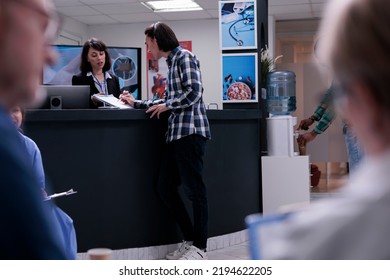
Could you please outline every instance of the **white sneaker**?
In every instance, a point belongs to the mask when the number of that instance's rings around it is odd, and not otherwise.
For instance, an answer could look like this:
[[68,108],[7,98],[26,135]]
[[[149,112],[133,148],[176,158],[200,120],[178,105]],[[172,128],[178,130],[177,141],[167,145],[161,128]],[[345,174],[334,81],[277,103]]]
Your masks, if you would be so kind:
[[185,253],[189,250],[191,245],[192,245],[192,241],[184,241],[183,239],[183,241],[178,249],[173,252],[169,253],[166,255],[166,259],[171,260],[176,260],[180,259],[183,255]]
[[201,250],[194,246],[190,246],[188,250],[178,259],[181,260],[207,260],[208,258],[207,254],[205,251]]

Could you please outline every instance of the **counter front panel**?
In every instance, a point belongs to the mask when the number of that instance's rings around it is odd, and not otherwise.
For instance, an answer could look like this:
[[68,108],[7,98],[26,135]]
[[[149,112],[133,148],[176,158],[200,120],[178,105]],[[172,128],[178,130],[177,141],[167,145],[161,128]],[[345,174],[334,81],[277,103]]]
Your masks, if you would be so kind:
[[[26,113],[25,133],[36,142],[41,151],[48,185],[52,192],[62,192],[72,188],[79,192],[73,196],[56,198],[57,205],[70,215],[74,221],[78,242],[78,252],[84,252],[93,247],[108,247],[114,249],[120,249],[153,246],[174,243],[181,241],[180,231],[155,193],[154,188],[158,174],[162,150],[164,146],[166,127],[166,117],[159,120],[149,118],[143,110],[31,110]],[[212,138],[207,144],[204,160],[204,177],[208,192],[209,206],[209,233],[210,237],[238,231],[245,228],[244,219],[246,215],[261,211],[260,144],[260,128],[259,111],[241,110],[216,111],[207,112],[210,121]]]

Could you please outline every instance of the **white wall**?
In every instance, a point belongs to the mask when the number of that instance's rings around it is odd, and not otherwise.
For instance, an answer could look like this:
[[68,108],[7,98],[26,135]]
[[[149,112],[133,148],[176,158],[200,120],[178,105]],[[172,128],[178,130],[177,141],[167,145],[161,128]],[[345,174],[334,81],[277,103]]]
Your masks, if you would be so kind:
[[[278,70],[289,70],[295,72],[296,76],[296,86],[297,110],[293,115],[298,117],[298,124],[303,119],[307,118],[312,115],[319,103],[320,99],[330,85],[331,80],[325,68],[321,68],[316,64],[316,60],[313,53],[313,47],[319,24],[319,20],[295,20],[291,21],[282,21],[276,22],[273,29],[276,55],[283,54],[282,63],[277,64]],[[342,132],[342,122],[337,116],[326,132],[316,137],[316,139],[308,144],[307,149],[307,153],[310,157],[311,162],[347,162],[345,141]]]
[[275,50],[276,46],[275,45],[275,17],[271,15],[272,16],[268,16],[268,45],[269,53],[271,57],[276,57],[280,54],[276,55],[275,56],[276,51]]
[[87,25],[82,23],[75,20],[64,17],[64,23],[61,29],[61,31],[58,38],[56,42],[56,44],[74,45],[80,45],[84,43],[88,38],[89,34],[89,29]]
[[[217,103],[219,108],[222,109],[220,78],[221,75],[220,62],[219,37],[218,20],[194,20],[192,21],[178,21],[166,22],[174,31],[179,41],[192,41],[192,50],[199,60],[201,68],[204,87],[204,100],[206,104],[211,103]],[[138,23],[136,24],[100,25],[89,26],[87,35],[96,37],[102,40],[108,45],[113,46],[124,47],[129,46],[142,48],[142,88],[143,96],[146,96],[146,54],[144,29],[152,23]]]

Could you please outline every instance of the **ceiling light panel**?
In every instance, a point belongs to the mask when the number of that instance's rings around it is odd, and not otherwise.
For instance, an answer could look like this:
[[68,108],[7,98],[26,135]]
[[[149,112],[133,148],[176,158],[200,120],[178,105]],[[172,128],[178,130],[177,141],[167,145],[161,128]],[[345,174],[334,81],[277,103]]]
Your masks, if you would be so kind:
[[154,1],[140,2],[144,5],[155,12],[164,12],[187,11],[191,11],[202,10],[202,8],[195,2],[191,0],[170,0],[166,1]]

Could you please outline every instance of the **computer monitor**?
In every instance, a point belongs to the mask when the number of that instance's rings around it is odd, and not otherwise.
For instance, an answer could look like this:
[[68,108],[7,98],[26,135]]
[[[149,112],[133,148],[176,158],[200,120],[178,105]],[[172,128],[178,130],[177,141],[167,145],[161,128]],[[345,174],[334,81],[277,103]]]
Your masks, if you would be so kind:
[[43,101],[44,102],[37,107],[40,109],[89,109],[90,91],[90,85],[86,86],[58,85],[42,85],[41,88],[46,92],[46,96]]

